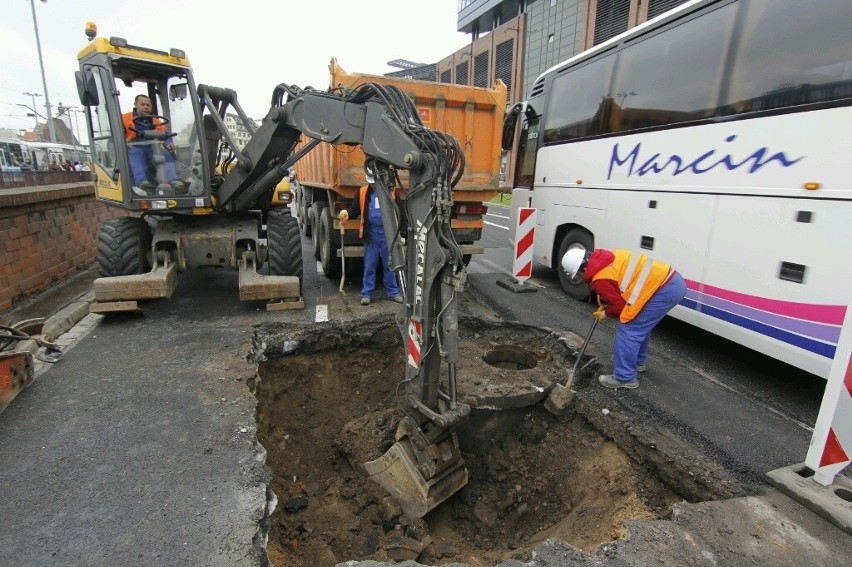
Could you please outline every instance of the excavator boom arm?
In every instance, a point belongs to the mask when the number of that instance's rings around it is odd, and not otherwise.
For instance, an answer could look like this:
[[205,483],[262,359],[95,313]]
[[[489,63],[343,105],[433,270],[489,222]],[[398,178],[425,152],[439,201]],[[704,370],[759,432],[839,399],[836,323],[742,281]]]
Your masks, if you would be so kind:
[[[219,202],[233,210],[243,210],[262,200],[303,154],[292,152],[301,136],[336,145],[360,145],[375,176],[388,246],[391,253],[390,268],[397,273],[405,298],[404,316],[399,318],[406,360],[404,414],[396,435],[397,442],[380,459],[363,464],[370,477],[396,496],[408,515],[422,516],[466,484],[467,475],[452,428],[469,414],[470,407],[457,401],[455,380],[458,355],[458,334],[456,295],[466,281],[461,251],[451,231],[452,187],[460,180],[464,167],[463,153],[453,137],[425,128],[413,103],[398,87],[369,84],[336,94],[277,86],[271,109],[239,157],[237,166],[227,175],[219,189]],[[408,170],[409,185],[404,191],[404,211],[399,211],[391,193],[400,170]],[[448,364],[449,393],[442,393],[440,385],[442,359]],[[400,214],[406,214],[408,234],[399,234]],[[279,95],[287,93],[286,103]]]

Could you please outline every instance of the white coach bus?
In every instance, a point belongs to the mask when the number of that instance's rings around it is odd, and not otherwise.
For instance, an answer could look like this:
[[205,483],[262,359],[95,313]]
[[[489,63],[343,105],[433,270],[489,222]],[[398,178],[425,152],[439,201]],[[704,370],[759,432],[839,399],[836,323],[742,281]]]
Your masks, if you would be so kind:
[[508,112],[504,126],[504,148],[510,149],[519,130],[513,184],[513,205],[538,208],[533,260],[558,271],[562,288],[573,298],[585,299],[590,291],[582,281],[571,281],[558,267],[562,256],[569,248],[620,248],[641,252],[673,265],[687,279],[687,297],[671,314],[677,318],[822,377],[828,376],[852,288],[852,0],[694,0],[553,67],[536,79],[528,99]]

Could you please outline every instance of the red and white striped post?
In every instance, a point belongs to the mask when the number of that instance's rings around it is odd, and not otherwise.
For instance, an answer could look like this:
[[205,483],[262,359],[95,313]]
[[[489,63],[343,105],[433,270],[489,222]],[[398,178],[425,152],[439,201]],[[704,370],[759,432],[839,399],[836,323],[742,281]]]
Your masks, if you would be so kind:
[[814,471],[814,480],[825,487],[833,484],[835,476],[841,472],[852,460],[852,304],[847,308],[833,363],[830,372],[805,464]]
[[537,210],[534,208],[522,207],[518,209],[516,225],[513,267],[513,276],[519,285],[523,285],[525,281],[531,277],[533,258],[533,247],[537,214]]

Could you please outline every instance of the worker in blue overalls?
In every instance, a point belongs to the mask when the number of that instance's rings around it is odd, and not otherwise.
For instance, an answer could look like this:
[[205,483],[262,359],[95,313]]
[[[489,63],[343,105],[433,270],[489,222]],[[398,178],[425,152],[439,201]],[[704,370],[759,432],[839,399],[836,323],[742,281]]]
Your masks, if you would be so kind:
[[361,219],[359,235],[364,241],[364,269],[360,303],[365,306],[370,305],[376,286],[377,273],[381,266],[383,274],[383,284],[388,297],[395,302],[402,303],[403,299],[396,279],[396,275],[389,267],[390,257],[383,225],[380,201],[374,185],[375,181],[372,171],[367,167],[366,172],[367,185],[361,187],[352,204],[349,208],[339,212],[338,217],[343,222],[351,217]]

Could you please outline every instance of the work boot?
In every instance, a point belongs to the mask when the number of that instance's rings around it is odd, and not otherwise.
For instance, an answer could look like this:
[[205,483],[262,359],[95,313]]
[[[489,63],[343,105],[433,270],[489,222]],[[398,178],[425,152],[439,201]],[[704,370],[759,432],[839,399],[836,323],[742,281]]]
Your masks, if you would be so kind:
[[404,303],[403,302],[403,298],[400,296],[394,296],[390,298],[393,302],[400,304]]
[[172,187],[170,184],[164,183],[160,183],[157,187],[157,194],[161,196],[162,196],[172,191]]
[[133,192],[140,196],[152,196],[154,193],[152,184],[146,180],[141,182],[138,186],[133,186]]
[[600,384],[608,388],[614,389],[621,388],[634,389],[638,387],[638,381],[636,380],[625,382],[619,380],[613,375],[601,375],[598,380]]
[[171,182],[171,187],[176,194],[186,194],[186,186],[180,179],[175,181]]
[[644,364],[640,364],[642,365],[637,365],[636,369],[638,373],[643,373],[647,371],[647,366]]
[[364,296],[362,297],[361,298],[360,303],[363,307],[364,306],[370,305],[371,301],[372,300],[368,297]]

